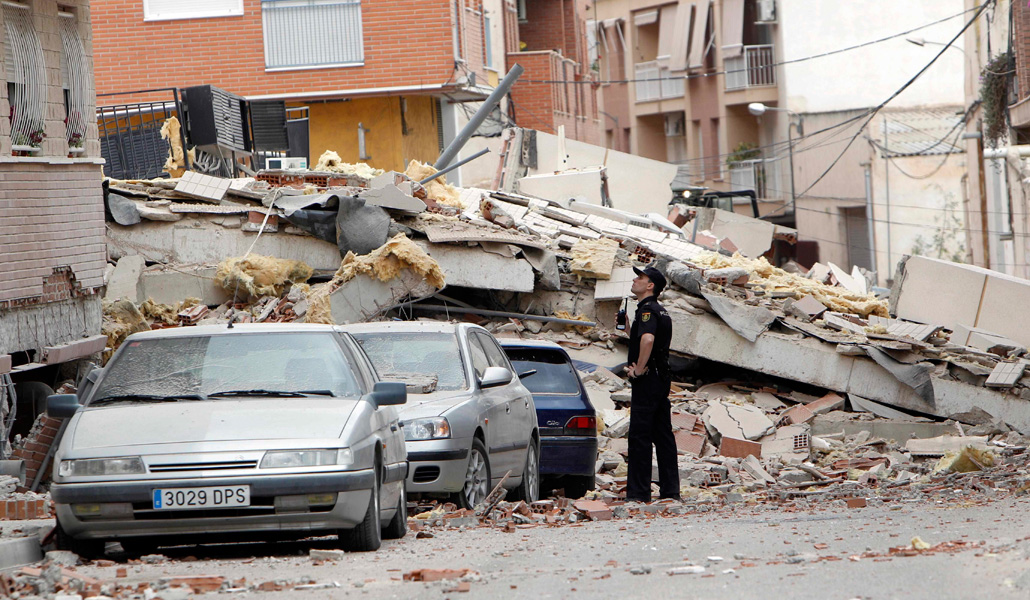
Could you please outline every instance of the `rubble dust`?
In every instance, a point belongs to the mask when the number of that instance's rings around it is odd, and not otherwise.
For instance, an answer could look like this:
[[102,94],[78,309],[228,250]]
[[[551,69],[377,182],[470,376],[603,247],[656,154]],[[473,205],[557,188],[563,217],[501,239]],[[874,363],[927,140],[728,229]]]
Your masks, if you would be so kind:
[[327,150],[320,156],[316,165],[313,170],[319,172],[344,173],[343,174],[355,175],[361,178],[370,179],[382,174],[383,170],[374,168],[365,163],[358,163],[354,164],[343,162],[339,154],[331,150]]
[[[443,177],[436,177],[424,186],[429,197],[439,204],[460,209],[464,208],[457,188],[445,181]],[[411,160],[404,173],[408,177],[415,182],[424,180],[437,172],[434,167],[416,160]]]
[[252,254],[247,256],[227,259],[219,263],[215,278],[217,283],[228,292],[234,294],[241,292],[255,299],[267,296],[281,296],[289,284],[306,282],[313,274],[313,269],[304,262]]

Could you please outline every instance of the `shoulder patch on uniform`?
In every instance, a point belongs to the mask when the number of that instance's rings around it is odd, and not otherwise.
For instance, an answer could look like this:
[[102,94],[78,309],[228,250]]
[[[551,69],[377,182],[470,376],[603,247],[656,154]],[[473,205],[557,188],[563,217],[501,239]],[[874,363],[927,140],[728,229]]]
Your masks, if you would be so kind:
[[650,312],[646,312],[642,314],[641,318],[642,322],[646,322],[650,320],[651,314]]

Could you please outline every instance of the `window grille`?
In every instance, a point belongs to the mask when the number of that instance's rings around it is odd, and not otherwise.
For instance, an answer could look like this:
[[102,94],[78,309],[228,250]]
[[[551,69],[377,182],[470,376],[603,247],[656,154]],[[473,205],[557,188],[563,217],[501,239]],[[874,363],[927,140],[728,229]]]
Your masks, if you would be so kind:
[[2,5],[5,29],[5,58],[8,98],[10,106],[11,136],[14,151],[37,151],[45,136],[44,123],[46,96],[46,82],[43,53],[39,39],[36,34],[28,7],[23,4],[5,1]]
[[70,152],[82,152],[89,119],[92,113],[89,98],[89,65],[84,46],[78,30],[78,21],[75,14],[62,12],[60,16],[62,47],[62,83],[64,94],[66,113],[66,133]]
[[279,69],[338,66],[360,64],[364,61],[360,0],[261,0],[265,59],[267,69]]

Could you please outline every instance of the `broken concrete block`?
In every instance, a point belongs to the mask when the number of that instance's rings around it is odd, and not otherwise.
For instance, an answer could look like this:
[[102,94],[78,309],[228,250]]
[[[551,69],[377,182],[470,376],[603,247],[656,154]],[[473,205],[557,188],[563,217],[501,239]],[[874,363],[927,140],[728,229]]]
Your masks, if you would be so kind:
[[808,459],[811,451],[811,444],[810,427],[806,425],[792,425],[778,428],[774,434],[764,437],[759,440],[762,446],[762,453],[765,458],[778,458],[784,462],[800,462]]
[[574,501],[573,507],[583,513],[593,521],[611,520],[613,516],[611,509],[604,502],[597,500],[588,500],[583,499]]
[[128,255],[119,259],[108,283],[104,299],[108,301],[112,301],[125,298],[136,304],[142,302],[145,298],[140,295],[140,280],[141,274],[146,265],[144,257],[139,255]]
[[106,197],[108,209],[115,222],[120,225],[127,226],[138,224],[141,219],[140,213],[135,203],[129,198],[111,191]]
[[818,400],[805,405],[813,414],[823,414],[835,410],[844,408],[844,398],[834,392],[830,392]]
[[178,265],[173,269],[156,265],[143,270],[140,277],[140,298],[145,299],[149,298],[160,304],[174,305],[186,298],[198,298],[202,305],[219,305],[230,299],[232,295],[215,282],[216,267],[190,265]]
[[424,202],[412,196],[401,188],[395,185],[387,185],[377,189],[368,189],[359,193],[358,197],[364,200],[367,205],[412,213],[424,212],[427,208]]
[[809,322],[820,317],[827,309],[823,304],[810,295],[806,295],[800,299],[793,302],[791,306],[791,313],[801,319]]
[[771,476],[764,468],[759,460],[754,455],[750,455],[745,457],[742,463],[742,468],[758,481],[771,485],[776,483],[776,479]]
[[791,425],[810,422],[814,417],[815,413],[807,407],[809,406],[799,404],[784,412],[780,416],[778,423],[787,425]]
[[763,307],[746,305],[721,295],[712,293],[702,292],[702,296],[707,300],[717,315],[739,335],[751,342],[755,342],[761,334],[765,332],[775,320],[775,314]]
[[681,430],[674,433],[677,450],[691,456],[699,457],[703,454],[707,439],[706,435],[695,433],[691,431],[685,431]]
[[173,213],[165,206],[150,205],[149,203],[133,201],[141,218],[149,221],[176,222],[181,220],[184,216],[182,213]]
[[759,408],[752,406],[743,406],[717,401],[711,402],[702,415],[702,419],[709,431],[714,435],[749,440],[756,440],[770,433],[775,430],[775,425]]
[[762,444],[755,442],[723,436],[720,443],[719,451],[719,455],[734,458],[746,458],[749,456],[754,456],[761,457],[763,448]]
[[869,412],[877,416],[889,419],[908,420],[912,418],[907,414],[886,405],[863,398],[853,394],[848,394],[848,399],[853,410],[857,412]]
[[729,267],[725,268],[708,270],[704,274],[704,279],[711,283],[714,283],[722,286],[733,285],[742,286],[748,281],[749,275],[746,269],[738,267]]
[[766,411],[775,411],[784,408],[785,404],[780,400],[774,394],[766,392],[754,392],[751,395],[753,401],[756,406]]
[[447,285],[483,289],[522,292],[531,292],[535,289],[533,268],[527,260],[507,258],[475,248],[464,247],[451,244],[437,244],[421,241],[416,244],[438,263],[446,276]]
[[408,269],[403,269],[399,276],[385,282],[363,273],[346,282],[330,294],[329,298],[331,314],[334,323],[341,324],[364,322],[394,306],[407,297],[424,297],[434,292],[435,288],[427,283],[422,277]]
[[957,453],[967,446],[972,446],[978,448],[986,448],[988,436],[957,436],[945,435],[936,438],[918,439],[911,439],[906,442],[905,449],[914,456],[942,456],[949,452]]

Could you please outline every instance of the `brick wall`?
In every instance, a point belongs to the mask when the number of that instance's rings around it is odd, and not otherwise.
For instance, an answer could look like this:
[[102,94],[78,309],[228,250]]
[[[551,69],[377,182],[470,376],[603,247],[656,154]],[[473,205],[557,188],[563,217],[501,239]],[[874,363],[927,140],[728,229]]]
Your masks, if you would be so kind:
[[91,164],[55,164],[35,162],[0,162],[0,257],[0,305],[18,299],[35,299],[45,302],[67,299],[76,290],[83,292],[102,286],[106,257],[104,214],[99,166]]
[[509,55],[508,65],[516,62],[524,67],[525,72],[512,88],[511,98],[515,120],[520,127],[534,129],[550,133],[556,133],[555,113],[557,107],[555,87],[546,83],[539,83],[532,81],[550,81],[555,77],[554,67],[556,54],[549,52],[522,52]]
[[[56,440],[61,424],[61,420],[49,417],[42,413],[37,418],[30,432],[12,452],[12,458],[25,461],[26,473],[26,486],[31,484],[40,470],[51,446]],[[42,477],[40,481],[48,481],[50,478],[48,473]],[[52,463],[48,466],[52,467]]]
[[1025,2],[1015,2],[1012,6],[1013,13],[1012,17],[1013,25],[1013,42],[1018,90],[1018,101],[1030,97],[1030,9]]
[[454,63],[453,30],[451,22],[453,0],[365,0],[361,1],[364,57],[364,66],[266,72],[265,65],[260,0],[243,0],[243,16],[143,22],[143,3],[138,0],[105,0],[93,3],[93,27],[96,86],[99,93],[132,91],[152,88],[212,84],[237,94],[248,96],[269,94],[330,92],[338,90],[442,84],[452,76]]
[[475,73],[478,83],[485,84],[487,75],[485,68],[486,64],[485,25],[482,0],[455,0],[458,4],[463,6],[463,19],[461,23],[461,27],[464,33],[460,39],[461,55],[465,61],[465,65],[468,70]]

